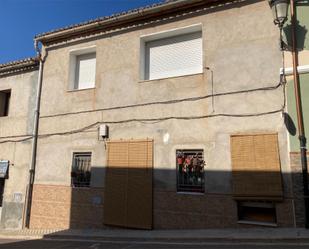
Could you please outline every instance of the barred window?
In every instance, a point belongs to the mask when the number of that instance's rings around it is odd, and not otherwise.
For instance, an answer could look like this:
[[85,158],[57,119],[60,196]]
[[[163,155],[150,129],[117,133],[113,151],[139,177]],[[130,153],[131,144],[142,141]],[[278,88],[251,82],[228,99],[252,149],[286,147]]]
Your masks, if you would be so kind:
[[73,159],[71,177],[71,181],[72,187],[88,187],[90,186],[91,172],[91,153],[87,152],[88,153],[83,153],[77,152],[79,153],[73,153]]
[[177,178],[177,192],[193,192],[204,193],[204,168],[205,164],[204,157],[204,153],[202,149],[191,150],[186,149],[182,150],[176,150],[176,156]]

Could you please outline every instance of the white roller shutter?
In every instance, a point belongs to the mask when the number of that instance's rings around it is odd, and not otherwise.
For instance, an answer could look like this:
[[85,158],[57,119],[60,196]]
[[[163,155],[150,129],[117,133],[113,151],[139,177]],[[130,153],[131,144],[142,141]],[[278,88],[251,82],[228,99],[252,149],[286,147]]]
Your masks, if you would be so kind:
[[203,72],[202,53],[202,33],[200,32],[191,33],[152,41],[146,42],[145,47],[145,79],[155,79],[178,76],[199,73]]
[[95,87],[95,76],[96,60],[96,56],[95,52],[90,54],[86,54],[77,56],[76,59],[75,89],[84,89],[91,88]]

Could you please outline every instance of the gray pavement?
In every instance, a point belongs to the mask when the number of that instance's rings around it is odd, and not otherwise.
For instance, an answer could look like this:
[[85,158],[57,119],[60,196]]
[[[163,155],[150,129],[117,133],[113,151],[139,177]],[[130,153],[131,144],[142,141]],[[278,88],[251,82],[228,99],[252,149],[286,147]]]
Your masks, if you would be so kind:
[[268,241],[295,242],[299,240],[306,241],[309,243],[309,230],[304,229],[286,228],[268,228],[232,229],[216,229],[194,230],[155,230],[147,231],[143,230],[121,229],[86,229],[78,230],[74,229],[64,230],[18,230],[14,231],[0,230],[0,238],[5,239],[39,239],[43,238],[64,239],[84,239],[101,240],[134,241],[172,241],[183,242],[192,241],[205,242],[228,241],[238,241],[247,242],[256,241],[263,242]]
[[246,243],[213,243],[195,243],[159,242],[136,242],[128,241],[130,242],[122,241],[97,241],[63,240],[58,240],[43,239],[39,240],[16,241],[12,240],[0,240],[0,248],[3,249],[172,249],[176,248],[185,249],[254,249],[309,249],[309,244],[307,243]]
[[96,230],[92,229],[76,230],[72,229],[66,230],[16,230],[14,231],[0,230],[0,249],[75,249],[156,249],[172,249],[176,248],[185,249],[199,249],[203,248],[208,249],[268,249],[309,249],[309,230],[303,229],[284,228],[234,229],[218,229],[196,230],[154,230],[150,231],[140,230],[120,229],[116,229]]

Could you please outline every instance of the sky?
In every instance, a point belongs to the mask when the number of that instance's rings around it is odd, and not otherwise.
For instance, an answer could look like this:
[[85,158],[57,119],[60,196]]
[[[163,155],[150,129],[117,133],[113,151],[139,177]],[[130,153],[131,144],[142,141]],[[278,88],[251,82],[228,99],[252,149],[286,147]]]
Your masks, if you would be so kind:
[[33,39],[35,35],[55,29],[89,20],[119,12],[147,5],[158,2],[162,2],[162,0],[0,0],[0,64],[29,57],[33,57],[35,54],[33,43]]

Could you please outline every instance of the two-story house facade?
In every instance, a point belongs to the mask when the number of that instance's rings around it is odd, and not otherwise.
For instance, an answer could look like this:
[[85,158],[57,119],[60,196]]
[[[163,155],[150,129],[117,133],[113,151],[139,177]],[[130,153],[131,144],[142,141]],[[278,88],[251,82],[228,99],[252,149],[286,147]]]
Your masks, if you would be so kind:
[[36,169],[30,220],[30,228],[106,227],[110,225],[139,228],[181,228],[240,227],[248,224],[287,227],[294,226],[292,182],[288,145],[288,137],[282,114],[285,107],[283,86],[279,81],[279,70],[282,62],[278,44],[278,31],[272,23],[272,14],[266,1],[198,1],[171,1],[161,4],[38,35],[36,41],[42,43],[44,60]]
[[[41,46],[41,58],[32,58],[0,65],[0,181],[1,227],[9,229],[27,227],[34,229],[105,228],[116,226],[145,229],[233,228],[263,226],[276,227],[302,227],[304,223],[304,212],[301,169],[296,128],[296,118],[288,21],[284,29],[285,51],[280,51],[278,30],[273,23],[273,17],[267,1],[173,0],[48,32],[35,36],[35,44]],[[308,63],[307,4],[297,2],[300,87],[302,92],[305,131],[308,131],[308,110],[307,85]],[[283,82],[282,71],[286,74],[287,83]]]
[[24,211],[24,205],[26,198],[27,188],[29,176],[29,162],[31,159],[31,155],[33,128],[34,109],[35,103],[38,72],[38,61],[34,58],[29,58],[24,60],[16,61],[0,65],[0,166],[1,170],[0,175],[0,200],[1,220],[0,225],[2,229],[21,229],[23,225]]

